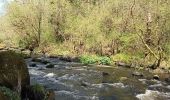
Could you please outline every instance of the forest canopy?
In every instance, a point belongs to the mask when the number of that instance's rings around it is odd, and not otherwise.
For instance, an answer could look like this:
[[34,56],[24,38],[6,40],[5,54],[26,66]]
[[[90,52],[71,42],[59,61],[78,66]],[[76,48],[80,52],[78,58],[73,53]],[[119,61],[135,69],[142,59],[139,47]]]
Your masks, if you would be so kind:
[[110,57],[114,61],[121,61],[129,63],[129,62],[147,64],[154,64],[154,67],[167,66],[169,65],[170,49],[170,1],[168,0],[15,0],[7,5],[6,10],[7,10],[6,14],[0,17],[0,42],[8,47],[17,47],[40,53],[64,55],[90,55],[105,56]]

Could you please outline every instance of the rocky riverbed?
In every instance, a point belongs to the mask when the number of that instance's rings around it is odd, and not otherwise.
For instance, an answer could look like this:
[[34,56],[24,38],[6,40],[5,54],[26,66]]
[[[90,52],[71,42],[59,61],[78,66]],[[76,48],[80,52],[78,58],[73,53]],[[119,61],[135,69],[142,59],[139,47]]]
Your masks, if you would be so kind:
[[155,75],[150,73],[146,71],[141,71],[128,68],[119,67],[115,66],[90,65],[84,65],[79,63],[63,61],[57,58],[41,58],[35,59],[27,58],[29,59],[25,59],[29,69],[31,84],[34,84],[38,83],[46,87],[47,89],[56,91],[55,92],[55,96],[56,100],[170,100],[170,79],[169,74],[163,75]]

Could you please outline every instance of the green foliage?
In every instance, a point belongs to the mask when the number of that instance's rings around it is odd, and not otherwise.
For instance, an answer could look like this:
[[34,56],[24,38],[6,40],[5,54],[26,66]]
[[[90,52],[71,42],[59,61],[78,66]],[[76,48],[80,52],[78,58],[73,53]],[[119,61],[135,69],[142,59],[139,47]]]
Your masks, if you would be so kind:
[[128,56],[130,55],[119,53],[121,54],[117,54],[111,57],[113,61],[120,61],[127,62],[127,63],[131,61],[131,56]]
[[104,65],[108,65],[112,64],[112,60],[108,57],[104,56],[106,57],[100,57],[100,64]]
[[4,87],[0,87],[0,91],[4,93],[3,94],[9,98],[11,99],[9,100],[21,100],[21,99],[17,93],[15,92],[14,92],[8,88]]
[[80,59],[81,63],[86,64],[93,64],[97,63],[98,59],[97,60],[97,56],[93,56],[83,55],[83,57],[82,55]]
[[86,64],[96,64],[109,65],[112,63],[111,59],[108,57],[102,56],[104,57],[94,55],[88,56],[90,55],[84,55],[80,57],[80,59],[81,63]]

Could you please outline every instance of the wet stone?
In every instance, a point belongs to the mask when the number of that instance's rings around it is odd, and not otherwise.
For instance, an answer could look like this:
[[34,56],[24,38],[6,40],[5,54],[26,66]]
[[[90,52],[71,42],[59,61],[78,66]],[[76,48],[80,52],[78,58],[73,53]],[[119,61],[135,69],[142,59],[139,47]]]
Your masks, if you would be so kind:
[[46,68],[54,68],[54,65],[53,64],[50,64],[46,65]]
[[133,72],[132,75],[133,76],[139,77],[143,77],[143,74],[139,72],[135,71],[137,72]]

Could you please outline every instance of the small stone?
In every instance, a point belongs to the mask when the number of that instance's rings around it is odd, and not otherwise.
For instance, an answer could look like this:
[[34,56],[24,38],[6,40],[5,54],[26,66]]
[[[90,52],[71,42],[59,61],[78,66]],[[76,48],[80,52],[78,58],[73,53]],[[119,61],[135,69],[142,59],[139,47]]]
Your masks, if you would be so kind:
[[153,79],[158,80],[159,80],[159,76],[158,75],[154,75],[153,78]]

